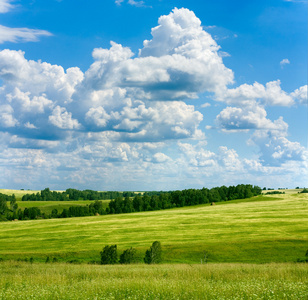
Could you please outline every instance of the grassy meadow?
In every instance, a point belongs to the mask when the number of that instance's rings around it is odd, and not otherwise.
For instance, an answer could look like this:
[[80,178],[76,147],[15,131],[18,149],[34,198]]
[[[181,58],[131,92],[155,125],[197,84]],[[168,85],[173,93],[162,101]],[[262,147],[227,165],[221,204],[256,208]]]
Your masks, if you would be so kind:
[[58,264],[58,263],[51,264],[15,262],[1,262],[0,269],[0,299],[40,299],[44,300],[65,299],[77,300],[82,299],[195,299],[294,299],[308,299],[308,269],[306,264],[264,264],[260,265],[250,264],[190,264],[134,265],[127,266],[123,265],[111,266]]
[[204,257],[204,253],[208,252],[208,262],[268,263],[273,262],[293,262],[304,256],[308,247],[308,194],[286,194],[279,195],[258,196],[247,200],[238,200],[211,205],[204,205],[149,212],[77,218],[5,222],[0,222],[0,258],[7,259],[27,259],[31,257],[37,262],[46,260],[47,256],[56,258],[60,261],[92,262],[101,260],[99,253],[105,245],[117,244],[119,253],[130,247],[136,248],[139,261],[142,262],[145,250],[156,240],[160,241],[163,247],[163,263],[200,263]]

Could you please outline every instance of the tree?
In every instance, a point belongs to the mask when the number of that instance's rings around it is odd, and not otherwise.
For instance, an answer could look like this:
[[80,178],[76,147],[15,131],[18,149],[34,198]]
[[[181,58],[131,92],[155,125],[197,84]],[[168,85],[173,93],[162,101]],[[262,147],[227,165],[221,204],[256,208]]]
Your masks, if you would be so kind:
[[0,214],[3,214],[3,216],[8,209],[7,204],[5,199],[1,199],[0,197]]
[[100,252],[101,258],[101,264],[116,264],[117,262],[117,245],[112,245],[108,246],[108,245],[104,247],[103,251]]
[[122,264],[130,264],[134,262],[135,261],[135,257],[136,251],[135,249],[131,247],[130,249],[123,250],[125,251],[120,255],[120,260],[118,261]]
[[162,259],[162,250],[160,242],[156,241],[155,241],[150,248],[146,251],[144,259],[144,262],[148,264],[153,264],[160,263]]

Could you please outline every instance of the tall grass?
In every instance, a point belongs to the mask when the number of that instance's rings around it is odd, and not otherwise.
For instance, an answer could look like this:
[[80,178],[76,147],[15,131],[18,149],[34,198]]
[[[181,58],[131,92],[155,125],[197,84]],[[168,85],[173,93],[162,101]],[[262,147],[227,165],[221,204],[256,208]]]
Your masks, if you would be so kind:
[[0,267],[0,299],[75,299],[205,299],[308,299],[308,268],[306,264],[274,264],[258,265],[236,264],[176,265],[155,265],[105,266],[83,265],[47,264],[31,264],[12,262],[1,262]]

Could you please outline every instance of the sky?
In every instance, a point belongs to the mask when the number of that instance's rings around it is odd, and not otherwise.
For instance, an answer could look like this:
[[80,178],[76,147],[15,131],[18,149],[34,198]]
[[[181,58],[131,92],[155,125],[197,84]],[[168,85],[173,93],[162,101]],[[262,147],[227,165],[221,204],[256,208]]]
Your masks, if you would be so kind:
[[308,187],[308,153],[307,134],[308,130],[307,69],[307,0],[209,1],[181,0],[0,0],[0,188],[17,189],[43,189],[47,187],[58,190],[70,188],[125,191],[168,190],[249,184],[270,188]]

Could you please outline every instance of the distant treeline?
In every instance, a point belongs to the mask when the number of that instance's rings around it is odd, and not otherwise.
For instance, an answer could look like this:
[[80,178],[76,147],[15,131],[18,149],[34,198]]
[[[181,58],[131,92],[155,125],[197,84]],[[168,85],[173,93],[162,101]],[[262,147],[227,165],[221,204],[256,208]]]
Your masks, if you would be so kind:
[[[0,216],[2,213],[2,219],[11,220],[17,219],[19,220],[45,218],[62,218],[88,216],[108,214],[115,214],[158,210],[195,205],[240,199],[250,198],[261,194],[261,188],[257,186],[247,185],[238,185],[229,187],[223,186],[210,189],[205,188],[201,189],[189,189],[180,191],[162,192],[151,192],[142,194],[136,194],[131,192],[127,192],[125,198],[123,193],[118,193],[121,195],[110,201],[106,209],[103,208],[103,202],[97,199],[89,205],[83,206],[72,206],[68,209],[64,209],[61,213],[54,209],[49,216],[41,212],[38,207],[25,208],[23,211],[17,207],[15,196],[4,196],[12,198],[4,198],[0,203]],[[45,201],[52,195],[63,194],[66,192],[51,192],[48,188],[40,192],[40,197],[44,197]],[[77,190],[68,189],[73,192],[78,196]],[[10,210],[7,206],[6,201],[10,201]],[[79,200],[81,195],[87,195],[80,191]],[[70,197],[66,195],[66,200]]]
[[111,214],[128,213],[132,212],[151,211],[171,208],[176,207],[180,207],[217,202],[249,198],[261,194],[262,191],[260,187],[249,185],[238,185],[229,187],[223,186],[210,189],[205,188],[201,189],[190,189],[179,191],[165,192],[153,193],[152,196],[146,193],[142,196],[137,194],[133,199],[126,197],[123,201],[123,198],[119,197],[109,202],[109,207],[106,208],[106,213]]
[[118,197],[131,197],[136,194],[133,192],[121,192],[111,191],[101,192],[90,190],[85,190],[81,191],[76,189],[72,189],[70,188],[63,192],[52,191],[51,192],[49,188],[45,188],[45,189],[35,194],[26,194],[22,197],[22,201],[52,201],[83,200],[104,200],[115,199]]

